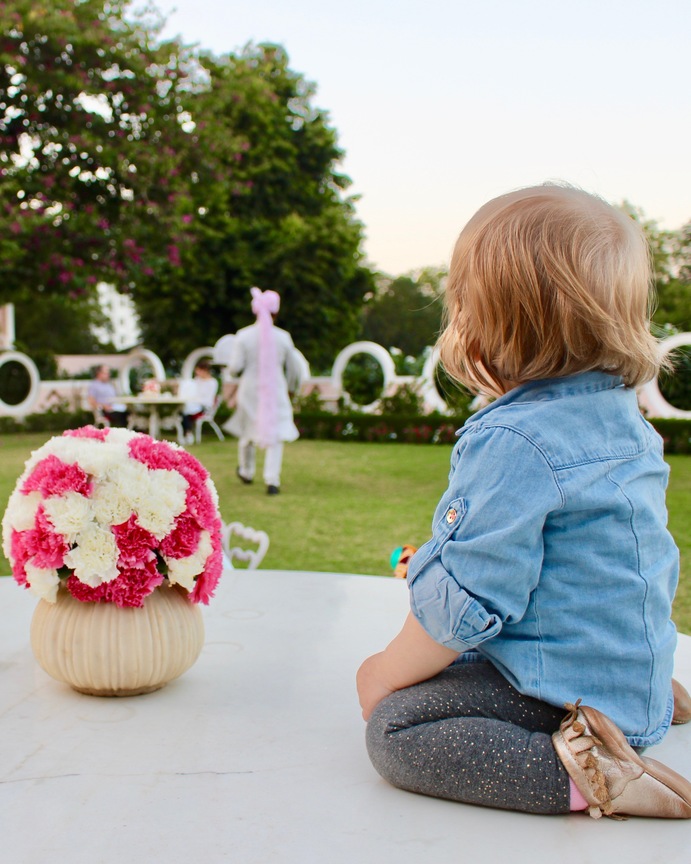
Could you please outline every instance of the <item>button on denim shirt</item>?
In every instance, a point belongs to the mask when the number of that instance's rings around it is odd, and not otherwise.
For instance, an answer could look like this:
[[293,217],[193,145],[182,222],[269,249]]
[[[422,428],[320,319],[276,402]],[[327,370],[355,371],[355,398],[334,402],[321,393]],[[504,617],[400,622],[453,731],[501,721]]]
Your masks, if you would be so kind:
[[560,379],[532,382],[512,390],[466,421],[453,452],[448,488],[435,511],[432,538],[419,549],[408,566],[412,612],[435,641],[465,654],[459,661],[488,659],[521,693],[558,706],[578,699],[604,712],[621,728],[632,746],[646,746],[661,740],[670,724],[673,707],[671,688],[676,631],[669,615],[679,572],[679,553],[667,528],[665,493],[668,475],[660,437],[639,412],[635,391],[625,387],[620,378],[597,371]]

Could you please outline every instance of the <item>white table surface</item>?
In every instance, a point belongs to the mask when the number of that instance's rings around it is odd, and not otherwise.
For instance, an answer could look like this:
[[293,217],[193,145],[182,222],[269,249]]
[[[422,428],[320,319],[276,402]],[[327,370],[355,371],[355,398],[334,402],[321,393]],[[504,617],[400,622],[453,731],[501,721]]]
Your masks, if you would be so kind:
[[[207,637],[201,658],[185,675],[156,693],[128,698],[103,698],[81,695],[48,677],[35,662],[28,642],[30,619],[36,600],[9,579],[0,579],[0,853],[4,864],[108,864],[122,862],[274,864],[435,864],[444,862],[598,864],[688,864],[691,860],[691,821],[631,819],[621,822],[584,816],[542,817],[469,806],[418,796],[389,787],[372,769],[366,754],[353,677],[362,658],[383,646],[397,631],[407,607],[407,589],[403,581],[376,577],[260,570],[225,573],[216,597],[204,611]],[[676,727],[649,754],[691,777],[691,727]],[[691,687],[691,637],[680,637],[676,676]]]
[[172,394],[141,393],[136,395],[117,396],[117,401],[127,406],[138,407],[149,413],[149,434],[155,438],[160,437],[161,419],[159,413],[159,408],[167,406],[175,409],[174,413],[179,415],[187,399],[183,397]]

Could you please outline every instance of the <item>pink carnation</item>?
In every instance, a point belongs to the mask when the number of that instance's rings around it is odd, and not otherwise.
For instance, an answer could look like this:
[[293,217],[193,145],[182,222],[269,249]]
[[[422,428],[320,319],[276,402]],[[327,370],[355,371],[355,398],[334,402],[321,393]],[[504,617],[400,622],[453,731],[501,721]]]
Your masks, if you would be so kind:
[[132,458],[142,463],[151,469],[178,470],[178,455],[175,449],[165,441],[158,441],[146,435],[138,435],[129,442],[129,450]]
[[178,469],[189,481],[192,477],[195,482],[204,483],[209,476],[208,472],[198,459],[182,448],[179,452],[179,465]]
[[27,536],[32,532],[28,531],[19,532],[13,529],[11,535],[10,545],[11,544],[10,556],[12,563],[12,574],[18,584],[27,587],[27,582],[25,566],[31,556],[27,546]]
[[26,535],[25,542],[25,549],[32,560],[31,563],[38,568],[42,569],[59,568],[63,566],[65,556],[70,549],[62,535],[55,532],[45,513],[44,507],[41,505],[37,511],[35,528],[23,533]]
[[93,588],[80,581],[76,576],[72,575],[67,578],[65,584],[74,598],[83,602],[98,602],[105,601],[103,594],[105,585],[101,585],[95,588]]
[[20,491],[24,494],[34,491],[39,491],[43,497],[64,495],[66,492],[73,491],[88,497],[92,490],[92,483],[88,474],[77,464],[69,464],[65,463],[55,455],[51,454],[39,462],[24,483]]
[[197,577],[193,591],[189,594],[191,602],[207,604],[213,595],[222,573],[223,565],[223,558],[220,540],[220,534],[212,535],[212,552],[207,560],[204,571]]
[[147,566],[156,559],[154,550],[157,544],[155,536],[141,527],[136,520],[134,513],[127,522],[113,527],[112,531],[116,539],[119,551],[118,564],[120,568],[139,568]]
[[145,598],[161,585],[164,577],[156,570],[155,562],[151,562],[145,566],[127,569],[122,569],[119,576],[110,582],[104,583],[96,588],[92,588],[81,582],[73,575],[68,578],[66,584],[69,591],[77,599],[83,602],[110,602],[121,607],[143,607]]
[[204,487],[201,489],[193,489],[190,487],[187,492],[186,503],[188,511],[196,520],[202,528],[212,533],[221,529],[220,521],[216,514],[216,510],[208,490]]
[[63,433],[63,437],[85,438],[105,441],[109,433],[109,429],[107,428],[100,429],[92,425],[88,425],[74,430],[67,430]]
[[173,530],[161,541],[160,550],[165,557],[178,559],[190,557],[198,549],[201,531],[199,525],[194,518],[186,514],[182,514],[177,517]]
[[213,533],[216,530],[220,531],[220,521],[218,517],[217,510],[206,483],[208,473],[193,456],[184,451],[178,470],[188,482],[188,487],[186,495],[186,506],[188,513],[193,516],[202,528]]

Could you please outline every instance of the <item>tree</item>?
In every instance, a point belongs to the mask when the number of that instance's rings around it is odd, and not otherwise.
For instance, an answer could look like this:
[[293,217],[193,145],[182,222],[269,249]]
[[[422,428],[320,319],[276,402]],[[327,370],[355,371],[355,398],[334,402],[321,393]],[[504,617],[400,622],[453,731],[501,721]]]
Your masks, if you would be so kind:
[[658,281],[658,307],[655,318],[659,324],[670,325],[680,331],[691,331],[691,221],[671,235],[670,273],[667,279]]
[[678,267],[680,280],[686,283],[691,283],[691,221],[689,221],[676,233],[673,251],[673,255]]
[[652,257],[656,293],[657,297],[653,318],[654,323],[661,333],[663,328],[672,329],[676,331],[691,331],[691,222],[678,231],[669,231],[661,229],[656,221],[646,219],[644,212],[625,201],[620,208],[639,223],[647,238]]
[[[238,56],[198,55],[180,44],[157,42],[162,20],[154,8],[132,20],[128,0],[14,0],[0,5],[0,202],[0,302],[13,301],[17,311],[17,334],[29,348],[38,348],[51,304],[33,303],[46,297],[57,298],[82,321],[91,314],[95,284],[102,279],[132,296],[141,318],[145,342],[173,367],[192,350],[251,321],[249,287],[273,287],[283,295],[283,321],[316,369],[330,364],[336,351],[356,336],[361,299],[373,287],[372,276],[361,260],[362,227],[355,218],[353,201],[344,194],[350,181],[335,169],[342,155],[326,114],[313,106],[314,87],[289,68],[287,55],[280,46],[250,46]],[[33,331],[25,327],[31,308]],[[43,309],[44,326],[36,325]]]
[[400,276],[392,280],[386,279],[375,294],[369,299],[363,310],[362,334],[364,338],[378,343],[387,348],[396,347],[407,355],[418,357],[426,347],[434,345],[440,330],[442,310],[441,292],[445,271],[428,269],[414,275]]
[[[622,208],[641,225],[648,241],[652,256],[657,300],[653,318],[653,330],[659,338],[673,333],[691,331],[691,222],[678,231],[663,231],[655,221],[645,219],[643,212],[625,202]],[[688,350],[681,348],[671,353],[673,372],[662,371],[657,380],[663,396],[676,407],[685,410],[691,409],[691,363]]]
[[194,240],[181,251],[181,267],[166,279],[138,283],[134,294],[147,344],[169,362],[252,321],[249,287],[273,288],[283,296],[280,323],[290,330],[296,343],[317,370],[329,368],[337,351],[357,336],[361,302],[374,283],[360,250],[363,229],[354,216],[353,200],[343,194],[351,181],[335,169],[342,156],[326,114],[313,106],[314,86],[289,68],[287,52],[275,45],[248,46],[240,55],[199,57],[206,86],[188,94],[185,106],[195,125],[189,143],[197,156],[187,193],[188,232]]
[[[155,44],[161,21],[153,12],[132,23],[125,19],[128,0],[13,0],[0,5],[0,212],[0,302],[11,300],[17,308],[17,334],[27,345],[40,345],[54,309],[73,306],[76,320],[88,318],[96,282],[103,279],[128,292],[141,279],[178,265],[179,247],[185,243],[185,226],[172,189],[187,132],[178,95],[180,81],[188,78],[184,55],[176,46]],[[43,327],[28,330],[29,311],[34,328],[44,309]]]

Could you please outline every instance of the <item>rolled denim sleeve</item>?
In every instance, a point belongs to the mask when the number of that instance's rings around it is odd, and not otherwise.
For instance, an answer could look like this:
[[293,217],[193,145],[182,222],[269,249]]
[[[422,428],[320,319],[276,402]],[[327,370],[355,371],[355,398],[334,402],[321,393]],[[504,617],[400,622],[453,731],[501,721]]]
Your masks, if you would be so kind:
[[506,623],[520,620],[526,611],[531,594],[539,581],[543,556],[543,529],[548,512],[562,505],[562,496],[552,468],[536,444],[511,428],[493,427],[465,431],[454,451],[448,488],[436,510],[431,539],[419,549],[409,564],[408,577],[412,613],[435,641],[460,652],[473,648],[498,634]]

